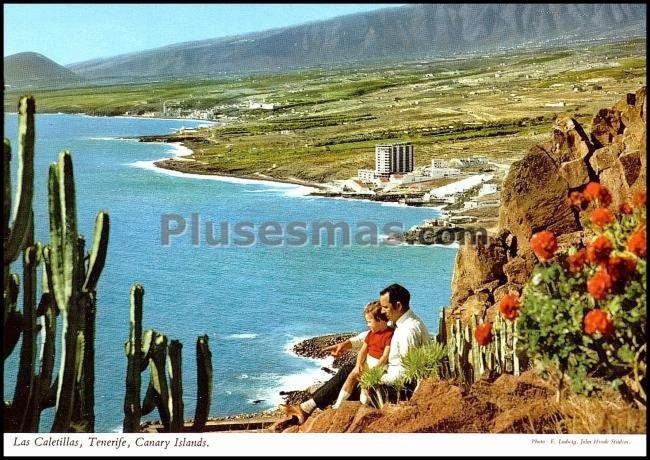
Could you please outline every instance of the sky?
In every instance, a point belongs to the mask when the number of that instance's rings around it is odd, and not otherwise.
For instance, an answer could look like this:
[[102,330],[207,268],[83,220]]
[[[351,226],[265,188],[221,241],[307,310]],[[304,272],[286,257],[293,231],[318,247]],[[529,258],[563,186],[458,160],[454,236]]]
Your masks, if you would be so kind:
[[4,8],[4,56],[27,51],[37,52],[62,65],[66,65],[87,60],[160,47],[176,43],[235,35],[336,17],[359,12],[399,6],[399,4],[207,4],[5,4]]

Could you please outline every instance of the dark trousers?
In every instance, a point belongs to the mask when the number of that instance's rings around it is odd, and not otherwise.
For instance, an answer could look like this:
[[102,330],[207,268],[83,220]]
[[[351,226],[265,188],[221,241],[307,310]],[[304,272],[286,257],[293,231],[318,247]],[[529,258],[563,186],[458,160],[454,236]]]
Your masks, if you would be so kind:
[[[335,402],[348,376],[354,368],[354,364],[344,364],[333,377],[316,390],[312,397],[319,409],[324,409]],[[351,400],[358,400],[360,395],[359,385],[357,385],[348,399]]]

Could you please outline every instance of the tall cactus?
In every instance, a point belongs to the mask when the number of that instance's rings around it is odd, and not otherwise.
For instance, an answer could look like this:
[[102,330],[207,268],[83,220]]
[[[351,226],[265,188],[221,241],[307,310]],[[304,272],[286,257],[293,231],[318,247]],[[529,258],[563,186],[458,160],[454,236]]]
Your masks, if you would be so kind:
[[[139,432],[141,417],[147,415],[157,408],[165,432],[184,432],[184,410],[182,376],[182,361],[181,356],[182,344],[177,340],[168,341],[167,336],[149,328],[143,335],[142,319],[144,288],[136,282],[131,289],[130,329],[129,337],[124,346],[127,362],[126,389],[124,403],[124,413],[123,432]],[[197,338],[197,402],[195,420],[192,431],[202,431],[206,423],[211,399],[212,383],[212,364],[207,335]],[[141,373],[148,368],[150,377],[146,392],[141,404]]]
[[212,395],[212,389],[213,381],[211,353],[208,345],[209,339],[207,335],[197,337],[196,348],[197,384],[197,400],[193,425],[192,430],[196,432],[202,432],[207,421]]
[[[518,376],[522,367],[527,366],[527,361],[517,354],[517,321],[504,320],[498,313],[493,321],[492,330],[493,339],[486,345],[480,347],[475,337],[476,328],[483,320],[473,313],[469,323],[463,326],[458,318],[451,324],[450,333],[446,340],[448,353],[446,358],[449,364],[447,376],[455,378],[463,385],[468,385],[478,380],[487,370],[491,374],[511,373]],[[443,337],[442,328],[437,337]],[[440,317],[445,318],[444,309]]]
[[9,215],[12,203],[11,194],[11,175],[10,171],[11,149],[9,141],[5,138],[4,145],[4,162],[3,171],[4,187],[3,220],[6,238],[3,242],[4,248],[4,284],[6,288],[9,274],[9,265],[16,260],[27,236],[32,207],[34,171],[34,148],[35,132],[34,125],[35,103],[33,97],[22,97],[19,102],[19,123],[18,127],[19,157],[15,206],[13,210],[14,222],[10,228]]
[[77,247],[77,230],[75,196],[72,165],[69,152],[64,151],[60,154],[58,163],[50,165],[48,185],[49,195],[51,251],[51,265],[54,293],[62,318],[61,365],[59,369],[55,417],[52,432],[64,432],[69,430],[72,418],[74,395],[76,391],[76,377],[79,371],[76,366],[79,361],[75,358],[79,347],[78,336],[80,329],[79,278],[80,262]]
[[[35,129],[34,124],[35,105],[33,97],[21,97],[19,104],[19,165],[13,223],[10,228],[10,214],[12,201],[10,164],[11,148],[9,141],[5,138],[3,175],[4,183],[3,224],[5,229],[3,271],[5,305],[4,312],[4,349],[5,359],[11,354],[21,334],[23,338],[14,400],[7,407],[4,430],[38,431],[41,410],[56,405],[53,431],[94,431],[94,331],[96,300],[96,284],[103,267],[106,255],[108,238],[108,216],[104,211],[98,214],[93,248],[88,269],[84,265],[84,242],[77,232],[74,182],[70,153],[62,152],[57,163],[51,165],[48,180],[48,201],[51,243],[44,247],[33,239],[33,194]],[[24,289],[22,315],[16,308],[19,281],[17,275],[10,273],[10,267],[23,248]],[[62,341],[59,373],[54,385],[51,383],[55,359],[54,339],[58,312],[62,313]],[[41,300],[36,307],[36,269],[41,260],[45,261],[43,271],[43,286]],[[36,349],[37,317],[41,317],[41,350],[37,366]],[[52,388],[56,386],[56,397],[53,396]]]
[[169,364],[168,368],[170,381],[170,403],[171,415],[170,428],[171,432],[182,432],[184,424],[184,410],[183,397],[182,374],[182,344],[177,340],[171,340],[169,347]]
[[134,284],[131,289],[130,316],[130,328],[129,339],[125,344],[125,351],[127,358],[126,392],[124,406],[124,415],[123,432],[128,433],[138,432],[140,424],[141,410],[140,401],[142,357],[142,329],[143,301],[144,289],[140,284]]
[[[59,156],[58,162],[50,166],[48,183],[50,219],[50,271],[55,300],[62,317],[62,336],[61,365],[59,370],[55,417],[52,430],[56,432],[73,429],[81,431],[94,431],[94,350],[96,303],[96,284],[104,265],[108,243],[109,219],[107,212],[100,211],[96,218],[93,246],[89,257],[89,266],[87,270],[84,265],[84,242],[77,232],[77,226],[73,169],[70,153],[64,150]],[[75,424],[71,427],[74,418]]]

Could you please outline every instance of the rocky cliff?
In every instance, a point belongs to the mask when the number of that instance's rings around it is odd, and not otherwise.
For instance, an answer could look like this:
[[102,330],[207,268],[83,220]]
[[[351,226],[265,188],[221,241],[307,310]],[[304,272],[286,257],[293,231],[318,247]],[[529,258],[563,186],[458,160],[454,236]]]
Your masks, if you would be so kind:
[[[556,233],[561,250],[584,238],[580,214],[569,206],[567,198],[571,191],[580,190],[590,181],[600,182],[611,191],[614,206],[631,199],[635,192],[646,187],[646,87],[635,92],[628,94],[610,109],[602,109],[594,117],[588,132],[574,118],[562,117],[557,119],[548,142],[531,147],[523,159],[513,164],[503,184],[497,234],[487,245],[462,245],[457,254],[453,277],[451,306],[447,311],[448,319],[457,318],[467,321],[475,311],[491,322],[497,312],[496,303],[510,290],[521,292],[537,260],[528,243],[533,233],[546,229]],[[379,410],[352,401],[346,402],[338,409],[318,410],[300,427],[288,419],[275,425],[271,431],[300,432],[430,432],[533,433],[645,433],[645,409],[633,408],[622,401],[616,392],[592,398],[574,399],[558,404],[554,400],[555,387],[540,379],[532,369],[518,375],[486,375],[466,389],[450,381],[424,380],[409,401],[388,405]]]
[[588,131],[571,117],[557,117],[549,141],[531,147],[523,159],[513,164],[503,184],[497,234],[487,246],[464,245],[460,247],[456,259],[452,281],[452,296],[448,317],[466,322],[474,312],[489,321],[493,321],[499,299],[510,290],[519,292],[528,279],[537,260],[528,243],[533,234],[542,230],[552,231],[557,237],[561,249],[580,241],[584,236],[580,213],[569,206],[567,198],[571,191],[580,190],[590,181],[599,182],[607,187],[612,195],[612,208],[617,209],[620,204],[631,199],[635,192],[646,187],[646,90],[645,86],[634,93],[629,93],[611,108],[601,109],[594,117]]

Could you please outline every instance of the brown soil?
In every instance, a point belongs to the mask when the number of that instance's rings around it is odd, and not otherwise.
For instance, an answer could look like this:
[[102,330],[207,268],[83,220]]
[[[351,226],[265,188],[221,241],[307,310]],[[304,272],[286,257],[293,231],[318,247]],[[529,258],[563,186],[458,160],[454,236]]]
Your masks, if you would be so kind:
[[588,398],[571,396],[557,404],[555,400],[555,389],[541,379],[532,371],[528,371],[519,376],[501,375],[494,379],[486,377],[465,389],[450,381],[424,380],[410,400],[384,406],[381,410],[361,405],[357,402],[345,402],[338,410],[328,409],[316,412],[301,426],[295,425],[295,419],[286,420],[273,426],[270,431],[297,432],[405,432],[478,433],[579,433],[589,434],[604,433],[646,433],[646,410],[634,407],[623,401],[617,393],[606,391],[599,396]]

